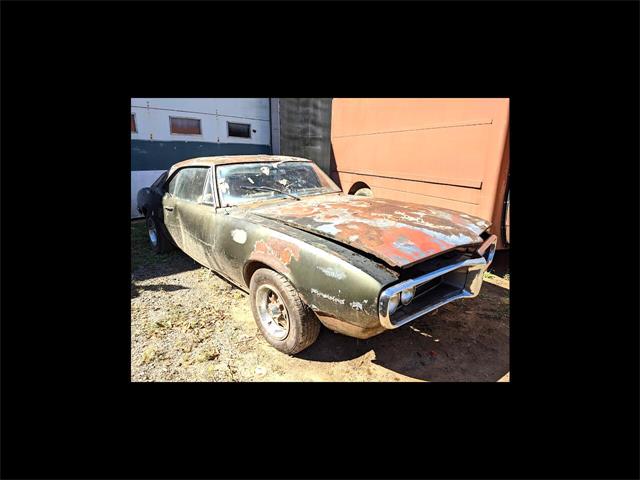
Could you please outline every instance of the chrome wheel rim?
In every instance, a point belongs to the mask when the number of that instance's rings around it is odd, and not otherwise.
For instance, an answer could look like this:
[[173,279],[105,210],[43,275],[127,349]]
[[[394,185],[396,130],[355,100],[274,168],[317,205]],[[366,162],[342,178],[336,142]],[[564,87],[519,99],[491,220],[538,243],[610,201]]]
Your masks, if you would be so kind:
[[288,312],[284,303],[276,291],[271,287],[267,285],[262,285],[257,290],[255,299],[260,321],[265,330],[270,337],[277,340],[284,340],[287,336],[289,332],[289,317]]
[[157,242],[158,240],[157,236],[157,232],[153,222],[149,222],[148,227],[148,233],[150,242],[154,247],[157,246]]

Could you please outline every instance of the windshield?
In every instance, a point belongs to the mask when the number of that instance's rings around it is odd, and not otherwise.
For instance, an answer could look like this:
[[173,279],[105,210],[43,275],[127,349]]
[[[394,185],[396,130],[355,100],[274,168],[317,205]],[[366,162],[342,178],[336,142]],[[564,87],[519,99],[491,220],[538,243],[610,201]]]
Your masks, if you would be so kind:
[[297,197],[323,193],[331,193],[340,191],[333,181],[313,163],[292,161],[293,162],[273,162],[221,165],[216,168],[218,190],[222,206],[230,206],[273,198],[285,198],[291,196]]

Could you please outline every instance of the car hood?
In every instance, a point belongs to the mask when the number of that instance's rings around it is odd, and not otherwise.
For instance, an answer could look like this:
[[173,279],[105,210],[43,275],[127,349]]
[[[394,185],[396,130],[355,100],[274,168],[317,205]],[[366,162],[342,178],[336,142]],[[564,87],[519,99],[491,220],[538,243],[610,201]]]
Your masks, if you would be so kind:
[[279,221],[296,228],[328,238],[375,256],[391,266],[404,267],[451,249],[462,246],[477,244],[482,242],[480,234],[489,227],[490,222],[456,211],[411,203],[357,196],[341,196],[309,198],[284,204],[278,204],[252,209],[253,214]]

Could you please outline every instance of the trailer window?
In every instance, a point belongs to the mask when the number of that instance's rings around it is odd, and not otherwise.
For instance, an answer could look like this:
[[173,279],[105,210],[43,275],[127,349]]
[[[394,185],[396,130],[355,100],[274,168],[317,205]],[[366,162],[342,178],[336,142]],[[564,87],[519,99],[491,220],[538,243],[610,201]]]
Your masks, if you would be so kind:
[[170,130],[171,134],[196,135],[201,135],[201,123],[200,119],[187,118],[175,117],[170,117]]
[[250,124],[245,124],[228,122],[228,137],[234,137],[249,138],[251,137],[250,130]]

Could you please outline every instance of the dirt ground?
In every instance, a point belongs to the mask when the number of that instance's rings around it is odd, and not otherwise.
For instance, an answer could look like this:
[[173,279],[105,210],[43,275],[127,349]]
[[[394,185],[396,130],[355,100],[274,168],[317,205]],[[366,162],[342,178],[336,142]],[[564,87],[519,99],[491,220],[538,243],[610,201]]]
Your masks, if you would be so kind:
[[479,381],[509,381],[509,280],[488,273],[478,298],[453,302],[407,325],[366,340],[361,340],[340,335],[323,328],[315,344],[293,357],[281,353],[269,345],[261,336],[251,313],[247,294],[178,251],[156,256],[149,250],[143,221],[132,221],[131,342],[131,381]]

